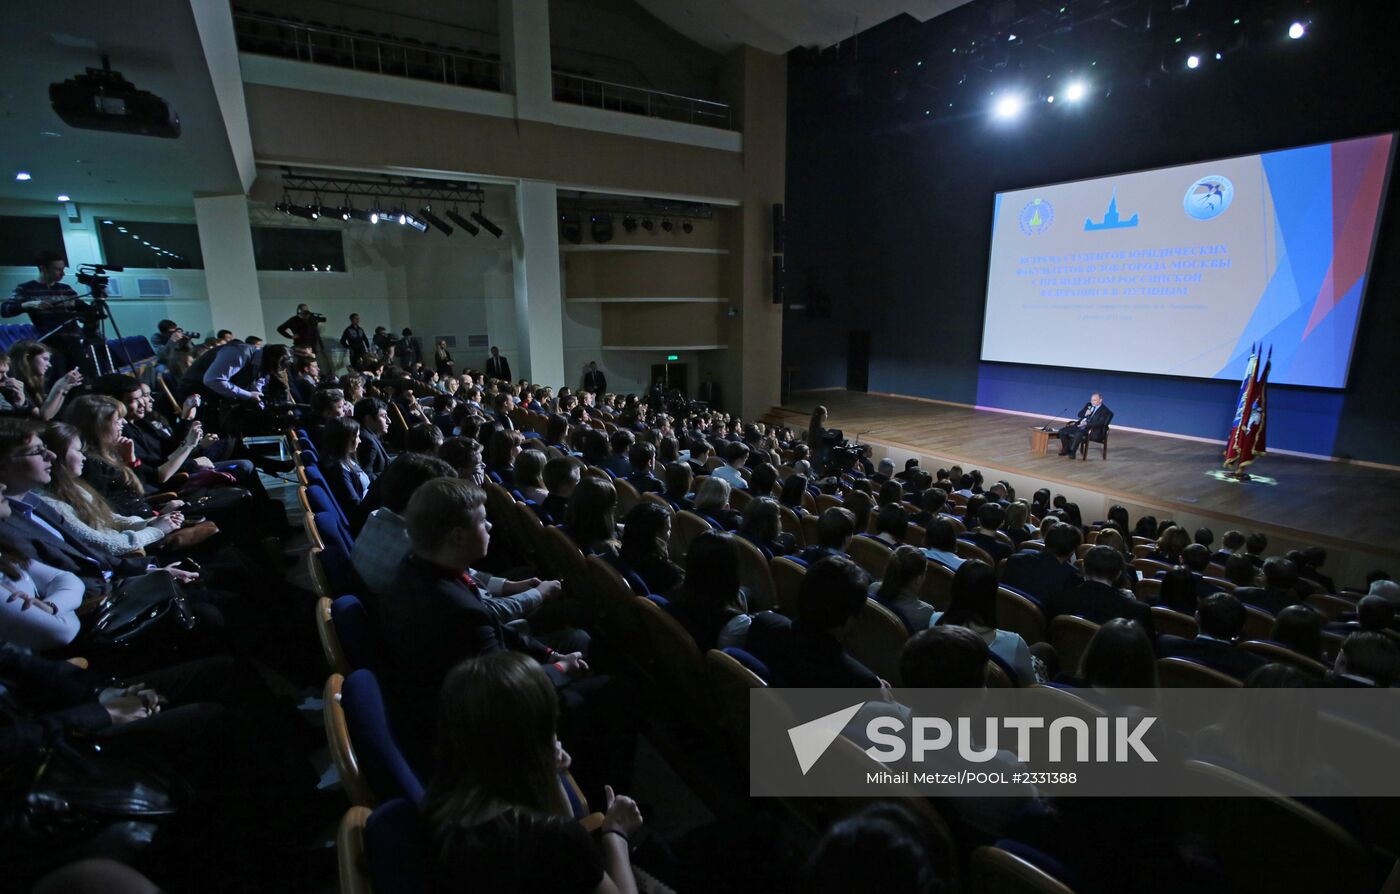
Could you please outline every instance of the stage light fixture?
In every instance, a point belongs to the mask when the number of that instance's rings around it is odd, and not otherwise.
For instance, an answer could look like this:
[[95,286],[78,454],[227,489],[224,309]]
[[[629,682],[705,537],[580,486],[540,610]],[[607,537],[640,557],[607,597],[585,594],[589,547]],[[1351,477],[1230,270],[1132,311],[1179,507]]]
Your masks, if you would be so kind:
[[[274,207],[277,212],[289,215],[290,217],[291,212],[289,203],[284,201],[276,203]],[[121,228],[119,232],[127,232],[125,228]]]
[[411,227],[421,233],[426,232],[428,225],[425,221],[412,214],[406,213],[400,216],[401,223]]
[[687,234],[691,234],[693,231],[693,225],[690,220],[686,220],[682,222],[681,226],[683,233]]
[[627,233],[633,233],[637,230],[638,222],[634,216],[628,215],[623,218],[622,224],[624,229]]
[[1289,38],[1295,40],[1303,38],[1306,34],[1306,26],[1301,21],[1293,21],[1289,27],[1287,33]]
[[352,205],[347,208],[351,219],[369,223],[374,223],[372,210],[366,209],[357,209]]
[[419,216],[444,234],[449,236],[454,232],[452,228],[433,212],[430,205],[425,205],[420,209]]
[[55,198],[60,202],[66,202],[70,201],[70,196],[67,194],[60,194]]
[[342,221],[348,221],[352,219],[352,213],[351,208],[347,205],[337,208],[336,213]]
[[1012,120],[1019,116],[1023,109],[1025,103],[1024,98],[1018,95],[1005,95],[995,103],[993,111],[996,118],[1003,120]]
[[590,218],[591,222],[591,238],[596,243],[605,243],[612,240],[614,233],[612,216],[604,214],[592,214]]
[[1046,102],[1049,104],[1053,104],[1055,100],[1055,95],[1050,95],[1046,97]]
[[1192,54],[1187,57],[1186,66],[1189,70],[1195,70],[1200,66],[1201,60],[1199,56],[1200,55]]
[[580,244],[582,240],[582,231],[579,219],[576,214],[565,213],[560,215],[560,219],[562,224],[562,232],[565,239],[572,244]]
[[446,217],[473,237],[479,235],[480,229],[474,224],[462,216],[455,207],[446,212]]
[[669,233],[673,231],[674,225],[669,219],[663,219],[661,226],[663,231]]
[[311,206],[292,204],[287,206],[287,212],[292,215],[307,220],[316,220],[318,216]]
[[16,173],[15,178],[18,181],[28,181],[32,179],[31,174],[25,171],[21,171]]
[[369,222],[373,225],[377,225],[384,216],[380,210],[376,208],[369,213]]
[[642,228],[649,233],[654,231],[655,227],[655,224],[653,220],[649,218],[644,218],[642,221]]
[[1065,99],[1071,102],[1077,102],[1083,99],[1087,93],[1087,89],[1085,85],[1082,81],[1074,81],[1069,84],[1065,92]]
[[497,225],[483,215],[480,209],[471,213],[471,219],[495,238],[500,238],[503,234],[503,230]]

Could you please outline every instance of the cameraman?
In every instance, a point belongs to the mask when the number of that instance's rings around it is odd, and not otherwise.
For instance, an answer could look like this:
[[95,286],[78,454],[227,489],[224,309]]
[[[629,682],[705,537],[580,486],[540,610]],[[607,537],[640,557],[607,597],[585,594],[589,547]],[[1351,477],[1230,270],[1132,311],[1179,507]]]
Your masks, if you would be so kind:
[[174,375],[179,376],[187,369],[193,360],[193,342],[200,337],[200,333],[188,333],[174,321],[166,319],[158,322],[158,331],[152,339],[152,343],[156,348],[156,357],[159,363],[163,365]]
[[296,315],[277,327],[277,333],[290,340],[294,347],[308,347],[314,352],[319,351],[320,343],[319,324],[327,319],[322,315],[312,313],[305,303],[297,305]]
[[64,256],[45,250],[35,259],[40,278],[19,284],[11,297],[0,304],[0,317],[14,317],[27,311],[39,338],[52,352],[54,359],[49,375],[55,378],[61,376],[68,370],[80,368],[84,355],[81,331],[76,321],[78,309],[83,306],[76,292],[62,280],[67,266]]

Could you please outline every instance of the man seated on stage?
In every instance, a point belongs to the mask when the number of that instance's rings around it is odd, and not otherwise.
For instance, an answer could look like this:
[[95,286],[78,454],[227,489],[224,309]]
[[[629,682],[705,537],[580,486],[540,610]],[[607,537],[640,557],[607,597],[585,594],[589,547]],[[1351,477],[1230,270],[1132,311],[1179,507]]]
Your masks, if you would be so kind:
[[1091,429],[1106,426],[1113,413],[1103,403],[1102,394],[1095,393],[1079,412],[1075,422],[1060,429],[1058,434],[1061,441],[1061,456],[1073,456],[1083,441],[1087,439]]

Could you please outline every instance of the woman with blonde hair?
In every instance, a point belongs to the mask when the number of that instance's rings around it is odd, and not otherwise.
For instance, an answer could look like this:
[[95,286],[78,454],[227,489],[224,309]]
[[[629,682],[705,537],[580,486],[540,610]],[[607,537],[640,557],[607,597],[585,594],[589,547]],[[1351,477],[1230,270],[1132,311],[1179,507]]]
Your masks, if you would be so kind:
[[597,841],[574,819],[559,776],[571,762],[557,736],[560,709],[553,684],[536,662],[514,651],[498,651],[464,661],[449,673],[441,687],[436,764],[422,811],[437,851],[435,876],[442,890],[470,887],[475,890],[614,892],[633,894],[638,890],[630,859],[631,840],[644,822],[635,802],[605,787],[606,809]]
[[153,519],[114,513],[106,500],[81,478],[86,461],[82,441],[76,428],[64,423],[50,423],[41,434],[41,440],[56,457],[52,464],[50,481],[37,495],[59,514],[63,521],[65,531],[94,550],[114,556],[122,556],[157,544],[172,532],[182,527],[184,520],[183,514],[177,511]]
[[90,394],[77,397],[64,411],[64,420],[77,429],[86,457],[81,477],[121,515],[151,517],[153,513],[145,501],[145,492],[141,478],[134,469],[136,461],[133,441],[122,434],[122,425],[126,412],[124,405],[113,397]]

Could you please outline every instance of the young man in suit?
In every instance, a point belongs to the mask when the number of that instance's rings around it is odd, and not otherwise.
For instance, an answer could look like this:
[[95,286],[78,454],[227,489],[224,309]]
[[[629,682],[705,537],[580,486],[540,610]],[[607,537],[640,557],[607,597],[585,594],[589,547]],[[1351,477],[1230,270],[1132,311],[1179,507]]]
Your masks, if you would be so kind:
[[1063,588],[1042,599],[1042,609],[1047,621],[1058,615],[1077,615],[1099,624],[1114,618],[1123,618],[1140,622],[1151,637],[1154,629],[1150,607],[1116,586],[1125,564],[1123,554],[1109,546],[1095,546],[1086,553],[1084,560],[1084,579],[1076,585]]
[[491,346],[490,355],[486,360],[485,372],[488,377],[501,380],[509,383],[512,377],[508,359],[500,354],[498,346]]
[[664,483],[654,475],[655,467],[656,447],[648,442],[637,442],[629,450],[629,461],[634,471],[625,478],[639,493],[662,493],[665,489]]
[[388,408],[384,402],[376,398],[363,398],[354,405],[354,417],[360,426],[360,438],[357,453],[357,460],[362,470],[373,479],[378,477],[389,465],[390,457],[382,442],[382,438],[387,434],[389,426]]
[[1241,680],[1258,667],[1266,663],[1263,658],[1238,648],[1235,644],[1243,630],[1247,614],[1242,603],[1231,594],[1220,592],[1211,595],[1199,604],[1196,615],[1200,633],[1193,639],[1167,634],[1159,636],[1156,643],[1158,655],[1162,657],[1179,657],[1188,659]]
[[1072,525],[1055,524],[1045,532],[1045,547],[1041,550],[1026,550],[1011,556],[1006,563],[1003,582],[1043,602],[1058,591],[1078,585],[1082,581],[1072,565],[1081,540],[1080,531]]
[[1102,394],[1094,393],[1078,414],[1075,422],[1063,427],[1058,431],[1061,444],[1061,456],[1074,456],[1083,440],[1087,439],[1092,429],[1107,425],[1113,414],[1103,402]]

